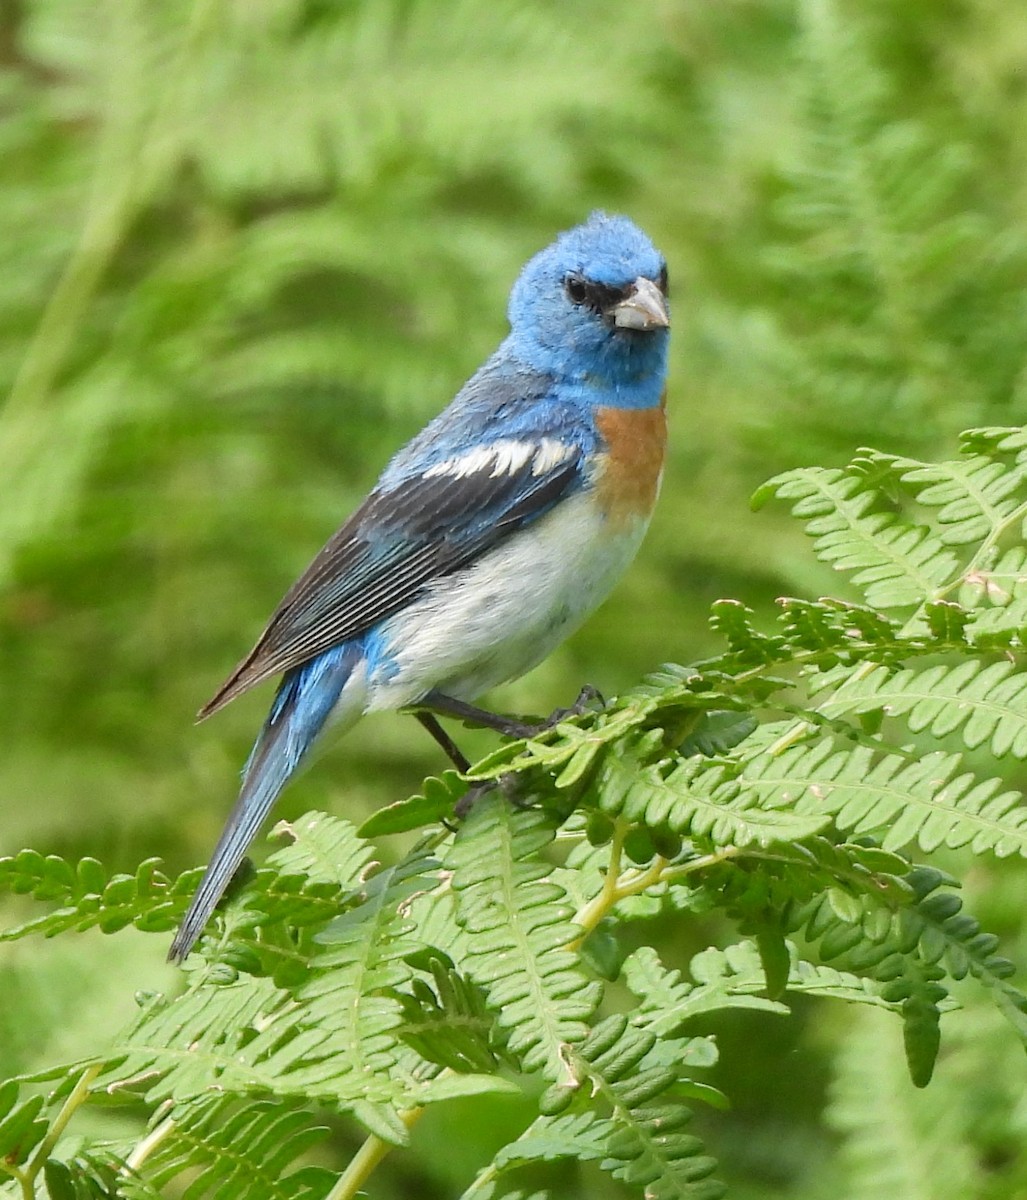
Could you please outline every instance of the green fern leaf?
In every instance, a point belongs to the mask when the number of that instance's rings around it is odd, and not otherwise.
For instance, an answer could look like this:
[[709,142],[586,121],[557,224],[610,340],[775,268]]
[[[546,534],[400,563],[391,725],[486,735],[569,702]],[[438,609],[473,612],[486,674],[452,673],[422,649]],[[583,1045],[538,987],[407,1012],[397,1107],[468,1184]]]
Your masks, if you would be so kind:
[[459,800],[467,791],[467,786],[456,771],[447,771],[440,778],[430,777],[424,781],[422,792],[407,799],[383,806],[365,820],[359,828],[360,836],[370,838],[414,830],[452,818],[454,811]]
[[717,1200],[726,1193],[723,1185],[710,1178],[717,1164],[703,1152],[701,1140],[683,1131],[691,1117],[689,1109],[665,1096],[679,1074],[676,1068],[651,1064],[647,1057],[655,1042],[652,1034],[628,1027],[625,1016],[612,1016],[600,1023],[583,1044],[568,1052],[568,1064],[579,1089],[587,1092],[589,1106],[609,1111],[596,1120],[605,1142],[600,1166],[628,1184],[640,1187],[651,1200],[677,1200],[682,1197],[700,1200]]
[[413,979],[409,992],[397,995],[403,1011],[403,1023],[398,1029],[399,1035],[424,1059],[459,1073],[496,1071],[500,1061],[493,1043],[494,1019],[488,1010],[483,991],[464,977],[448,963],[433,955],[429,964],[434,988],[421,978]]
[[747,761],[734,784],[749,805],[771,809],[786,804],[798,814],[830,816],[842,830],[858,834],[884,832],[884,847],[897,850],[915,839],[927,851],[942,845],[954,847],[969,845],[978,853],[988,849],[1000,856],[1027,854],[1027,814],[1017,793],[1002,791],[1000,779],[980,780],[968,773],[958,774],[962,761],[959,755],[934,752],[915,760],[900,754],[877,754],[868,745],[838,750],[825,740],[810,746],[793,746],[778,754],[760,754]]
[[862,450],[853,465],[876,473],[884,469],[915,497],[917,503],[937,510],[936,519],[941,528],[940,539],[946,545],[959,546],[977,543],[1005,524],[1010,516],[1020,509],[1022,502],[1016,494],[1027,481],[1027,472],[1009,468],[990,457],[978,455],[937,463],[926,463],[876,451]]
[[160,995],[149,1000],[116,1049],[117,1068],[109,1074],[109,1086],[122,1086],[136,1078],[147,1080],[146,1097],[153,1103],[169,1097],[179,1102],[208,1094],[214,1089],[237,1093],[258,1092],[304,1100],[315,1098],[349,1112],[384,1140],[406,1141],[406,1129],[394,1114],[397,1106],[418,1104],[419,1094],[411,1096],[408,1082],[391,1073],[400,1047],[398,1030],[404,1015],[395,994],[413,975],[404,958],[422,947],[411,937],[412,923],[405,909],[411,897],[438,868],[428,853],[419,852],[365,880],[360,901],[334,920],[319,937],[326,947],[310,964],[309,979],[292,995],[265,978],[240,975],[223,967],[197,973],[197,984],[182,996],[169,1001]]
[[949,881],[940,871],[921,866],[910,873],[908,878],[918,898],[916,906],[903,912],[900,917],[903,938],[907,943],[915,935],[924,961],[932,964],[942,962],[955,980],[971,975],[995,992],[1001,1011],[1027,1047],[1027,997],[1008,981],[1016,970],[1009,960],[995,953],[999,943],[997,936],[983,932],[977,919],[964,912],[960,898],[949,890],[942,890]]
[[18,1165],[26,1161],[48,1132],[49,1124],[45,1117],[41,1116],[45,1103],[45,1097],[37,1094],[19,1102],[19,1088],[17,1083],[9,1081],[0,1086],[0,1158],[12,1165]]
[[508,1049],[522,1061],[525,1070],[541,1070],[552,1079],[564,1072],[564,1047],[584,1040],[587,1021],[600,1001],[600,984],[587,980],[567,946],[581,934],[571,922],[563,891],[550,876],[550,867],[540,855],[556,832],[552,819],[536,811],[514,809],[503,796],[490,794],[477,803],[458,834],[446,865],[452,870],[458,920],[468,933],[466,970],[483,989],[505,1035]]
[[230,1197],[246,1200],[322,1200],[336,1178],[332,1172],[302,1161],[327,1138],[329,1130],[312,1118],[311,1114],[269,1099],[243,1102],[227,1096],[178,1107],[173,1112],[174,1128],[147,1160],[143,1172],[144,1182],[165,1195],[165,1188],[185,1178],[189,1180],[187,1195]]
[[280,821],[271,832],[270,838],[285,844],[268,856],[267,865],[283,875],[301,874],[308,883],[331,884],[352,889],[359,881],[373,859],[373,848],[359,835],[350,822],[322,812],[311,811],[292,822]]
[[32,850],[23,850],[17,855],[0,859],[0,893],[28,894],[39,900],[58,902],[62,907],[15,927],[0,931],[0,942],[37,934],[49,937],[68,930],[81,930],[96,927],[109,934],[129,925],[148,931],[166,931],[174,928],[189,897],[199,881],[199,871],[186,872],[176,880],[169,879],[159,868],[160,859],[146,859],[133,875],[119,874],[109,878],[99,862],[89,857],[72,864],[54,855],[43,856]]
[[837,570],[853,573],[853,582],[864,591],[868,604],[876,608],[909,608],[924,602],[955,574],[958,564],[954,554],[927,528],[908,524],[892,513],[875,511],[878,498],[859,477],[838,469],[811,468],[794,470],[775,477],[757,491],[752,502],[757,508],[773,496],[790,503],[794,515],[805,521],[817,556]]
[[598,805],[607,814],[621,816],[633,824],[710,837],[717,844],[768,846],[774,842],[802,840],[827,826],[827,814],[801,813],[770,804],[763,804],[722,766],[705,766],[702,760],[671,761],[640,769],[637,763],[627,756],[610,754],[604,758],[597,777]]
[[941,968],[921,961],[918,956],[912,956],[905,961],[901,979],[885,984],[882,991],[883,999],[900,1004],[903,1027],[903,1039],[908,1069],[914,1086],[924,1089],[931,1080],[939,1051],[941,1038],[940,1032],[941,1004],[948,996],[947,989],[939,982],[945,975]]
[[700,713],[698,719],[686,738],[677,748],[678,753],[685,758],[694,755],[713,757],[724,754],[741,743],[754,732],[758,725],[756,717],[750,712],[722,711],[714,710]]
[[66,1162],[51,1156],[45,1163],[43,1173],[48,1200],[143,1200],[160,1200],[159,1193],[137,1176],[127,1179],[123,1164],[115,1160],[110,1152],[77,1154]]
[[766,981],[757,953],[745,954],[744,947],[753,952],[752,943],[743,942],[726,951],[709,949],[692,958],[689,969],[695,983],[682,980],[679,972],[664,968],[652,947],[642,947],[629,956],[623,967],[624,982],[640,1000],[633,1022],[661,1036],[677,1033],[683,1024],[702,1014],[729,1008],[747,1008],[782,1014],[789,1012],[787,1006],[758,994],[766,989]]
[[880,666],[852,680],[819,707],[826,717],[883,710],[888,716],[904,716],[913,733],[928,732],[936,739],[958,731],[969,749],[988,743],[995,758],[1009,755],[1021,759],[1027,758],[1027,673],[1020,673],[1007,660],[986,664],[973,659],[951,666],[944,664],[921,670],[892,671]]
[[1016,466],[1022,468],[1027,467],[1027,427],[981,427],[964,431],[960,435],[960,446],[965,454],[984,454],[990,457],[997,455],[1011,456]]
[[728,644],[729,650],[737,659],[740,664],[752,665],[778,662],[784,642],[783,637],[761,633],[755,626],[753,611],[736,600],[719,600],[712,605],[710,619],[711,628],[722,636]]

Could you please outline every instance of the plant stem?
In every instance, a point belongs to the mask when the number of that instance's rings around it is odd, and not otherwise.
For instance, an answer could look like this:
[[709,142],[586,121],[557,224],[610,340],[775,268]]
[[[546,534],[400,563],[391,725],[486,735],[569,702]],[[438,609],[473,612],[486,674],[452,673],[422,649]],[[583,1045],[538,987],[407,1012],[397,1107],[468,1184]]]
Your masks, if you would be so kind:
[[143,1138],[139,1142],[125,1161],[124,1168],[124,1173],[138,1171],[150,1154],[172,1134],[176,1127],[176,1123],[171,1117],[167,1117],[161,1122]]
[[[581,908],[574,918],[574,922],[583,929],[582,935],[567,945],[567,949],[576,949],[620,900],[640,893],[655,885],[681,878],[696,871],[702,870],[739,855],[741,851],[737,846],[728,846],[718,851],[677,866],[671,866],[665,858],[658,856],[643,870],[631,869],[618,876],[616,872],[613,853],[611,853],[611,867],[601,891]],[[615,856],[618,866],[620,859],[620,845]]]
[[23,1200],[34,1200],[35,1194],[33,1183],[25,1172],[10,1163],[0,1162],[0,1171],[17,1181]]
[[[31,1186],[57,1143],[75,1112],[88,1098],[89,1087],[101,1072],[103,1064],[97,1063],[85,1069],[74,1087],[67,1097],[44,1138],[35,1151],[25,1171],[25,1181]],[[23,1181],[23,1192],[26,1185]]]
[[[360,1190],[365,1182],[384,1158],[395,1146],[371,1134],[365,1141],[324,1200],[352,1200]],[[412,1128],[425,1112],[425,1108],[415,1108],[400,1113],[399,1118],[408,1129]]]
[[574,919],[583,931],[581,936],[570,944],[568,948],[577,949],[587,936],[619,899],[618,889],[620,881],[623,847],[628,830],[626,822],[618,818],[615,824],[610,850],[610,856],[602,888],[596,896],[579,910]]

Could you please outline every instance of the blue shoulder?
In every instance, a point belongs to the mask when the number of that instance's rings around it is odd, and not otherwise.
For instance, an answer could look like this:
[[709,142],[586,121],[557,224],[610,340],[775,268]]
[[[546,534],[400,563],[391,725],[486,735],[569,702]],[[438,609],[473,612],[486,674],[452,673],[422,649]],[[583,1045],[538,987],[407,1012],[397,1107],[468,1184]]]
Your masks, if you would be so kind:
[[504,343],[460,390],[452,402],[387,463],[376,487],[387,490],[452,458],[455,454],[489,446],[499,440],[537,442],[545,438],[571,443],[587,457],[599,444],[590,408],[565,390],[547,373],[531,369],[507,353]]

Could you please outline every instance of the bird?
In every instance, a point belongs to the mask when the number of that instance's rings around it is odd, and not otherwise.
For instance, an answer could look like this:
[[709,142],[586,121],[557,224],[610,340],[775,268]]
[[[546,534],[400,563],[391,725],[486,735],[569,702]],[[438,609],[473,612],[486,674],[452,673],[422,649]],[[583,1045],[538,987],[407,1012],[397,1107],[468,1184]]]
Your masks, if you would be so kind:
[[670,322],[667,263],[644,232],[627,217],[597,211],[528,260],[512,288],[508,305],[509,334],[442,412],[388,462],[374,487],[286,594],[254,646],[198,714],[201,721],[268,678],[283,677],[243,770],[240,793],[168,954],[170,962],[184,961],[198,939],[281,791],[329,727],[340,733],[374,710],[411,710],[462,771],[469,766],[437,718],[469,719],[517,737],[531,728],[473,705],[474,699],[536,666],[604,600],[638,549],[660,490],[667,437],[665,390]]

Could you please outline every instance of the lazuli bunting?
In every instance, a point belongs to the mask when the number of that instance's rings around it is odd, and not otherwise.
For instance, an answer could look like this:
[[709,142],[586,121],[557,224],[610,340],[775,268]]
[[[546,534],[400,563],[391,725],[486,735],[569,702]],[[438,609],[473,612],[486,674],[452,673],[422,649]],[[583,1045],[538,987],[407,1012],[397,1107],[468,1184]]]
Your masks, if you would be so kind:
[[[244,770],[241,793],[168,956],[178,962],[188,954],[280,792],[328,725],[346,730],[368,711],[411,709],[460,766],[467,765],[433,715],[488,717],[468,702],[535,666],[603,600],[640,545],[659,490],[666,439],[664,395],[669,323],[666,262],[643,233],[626,218],[597,213],[528,261],[515,284],[507,307],[511,332],[444,411],[389,462],[372,491],[286,595],[254,647],[199,715],[207,717],[262,680],[285,673]],[[492,726],[517,732],[517,724],[496,717]]]

